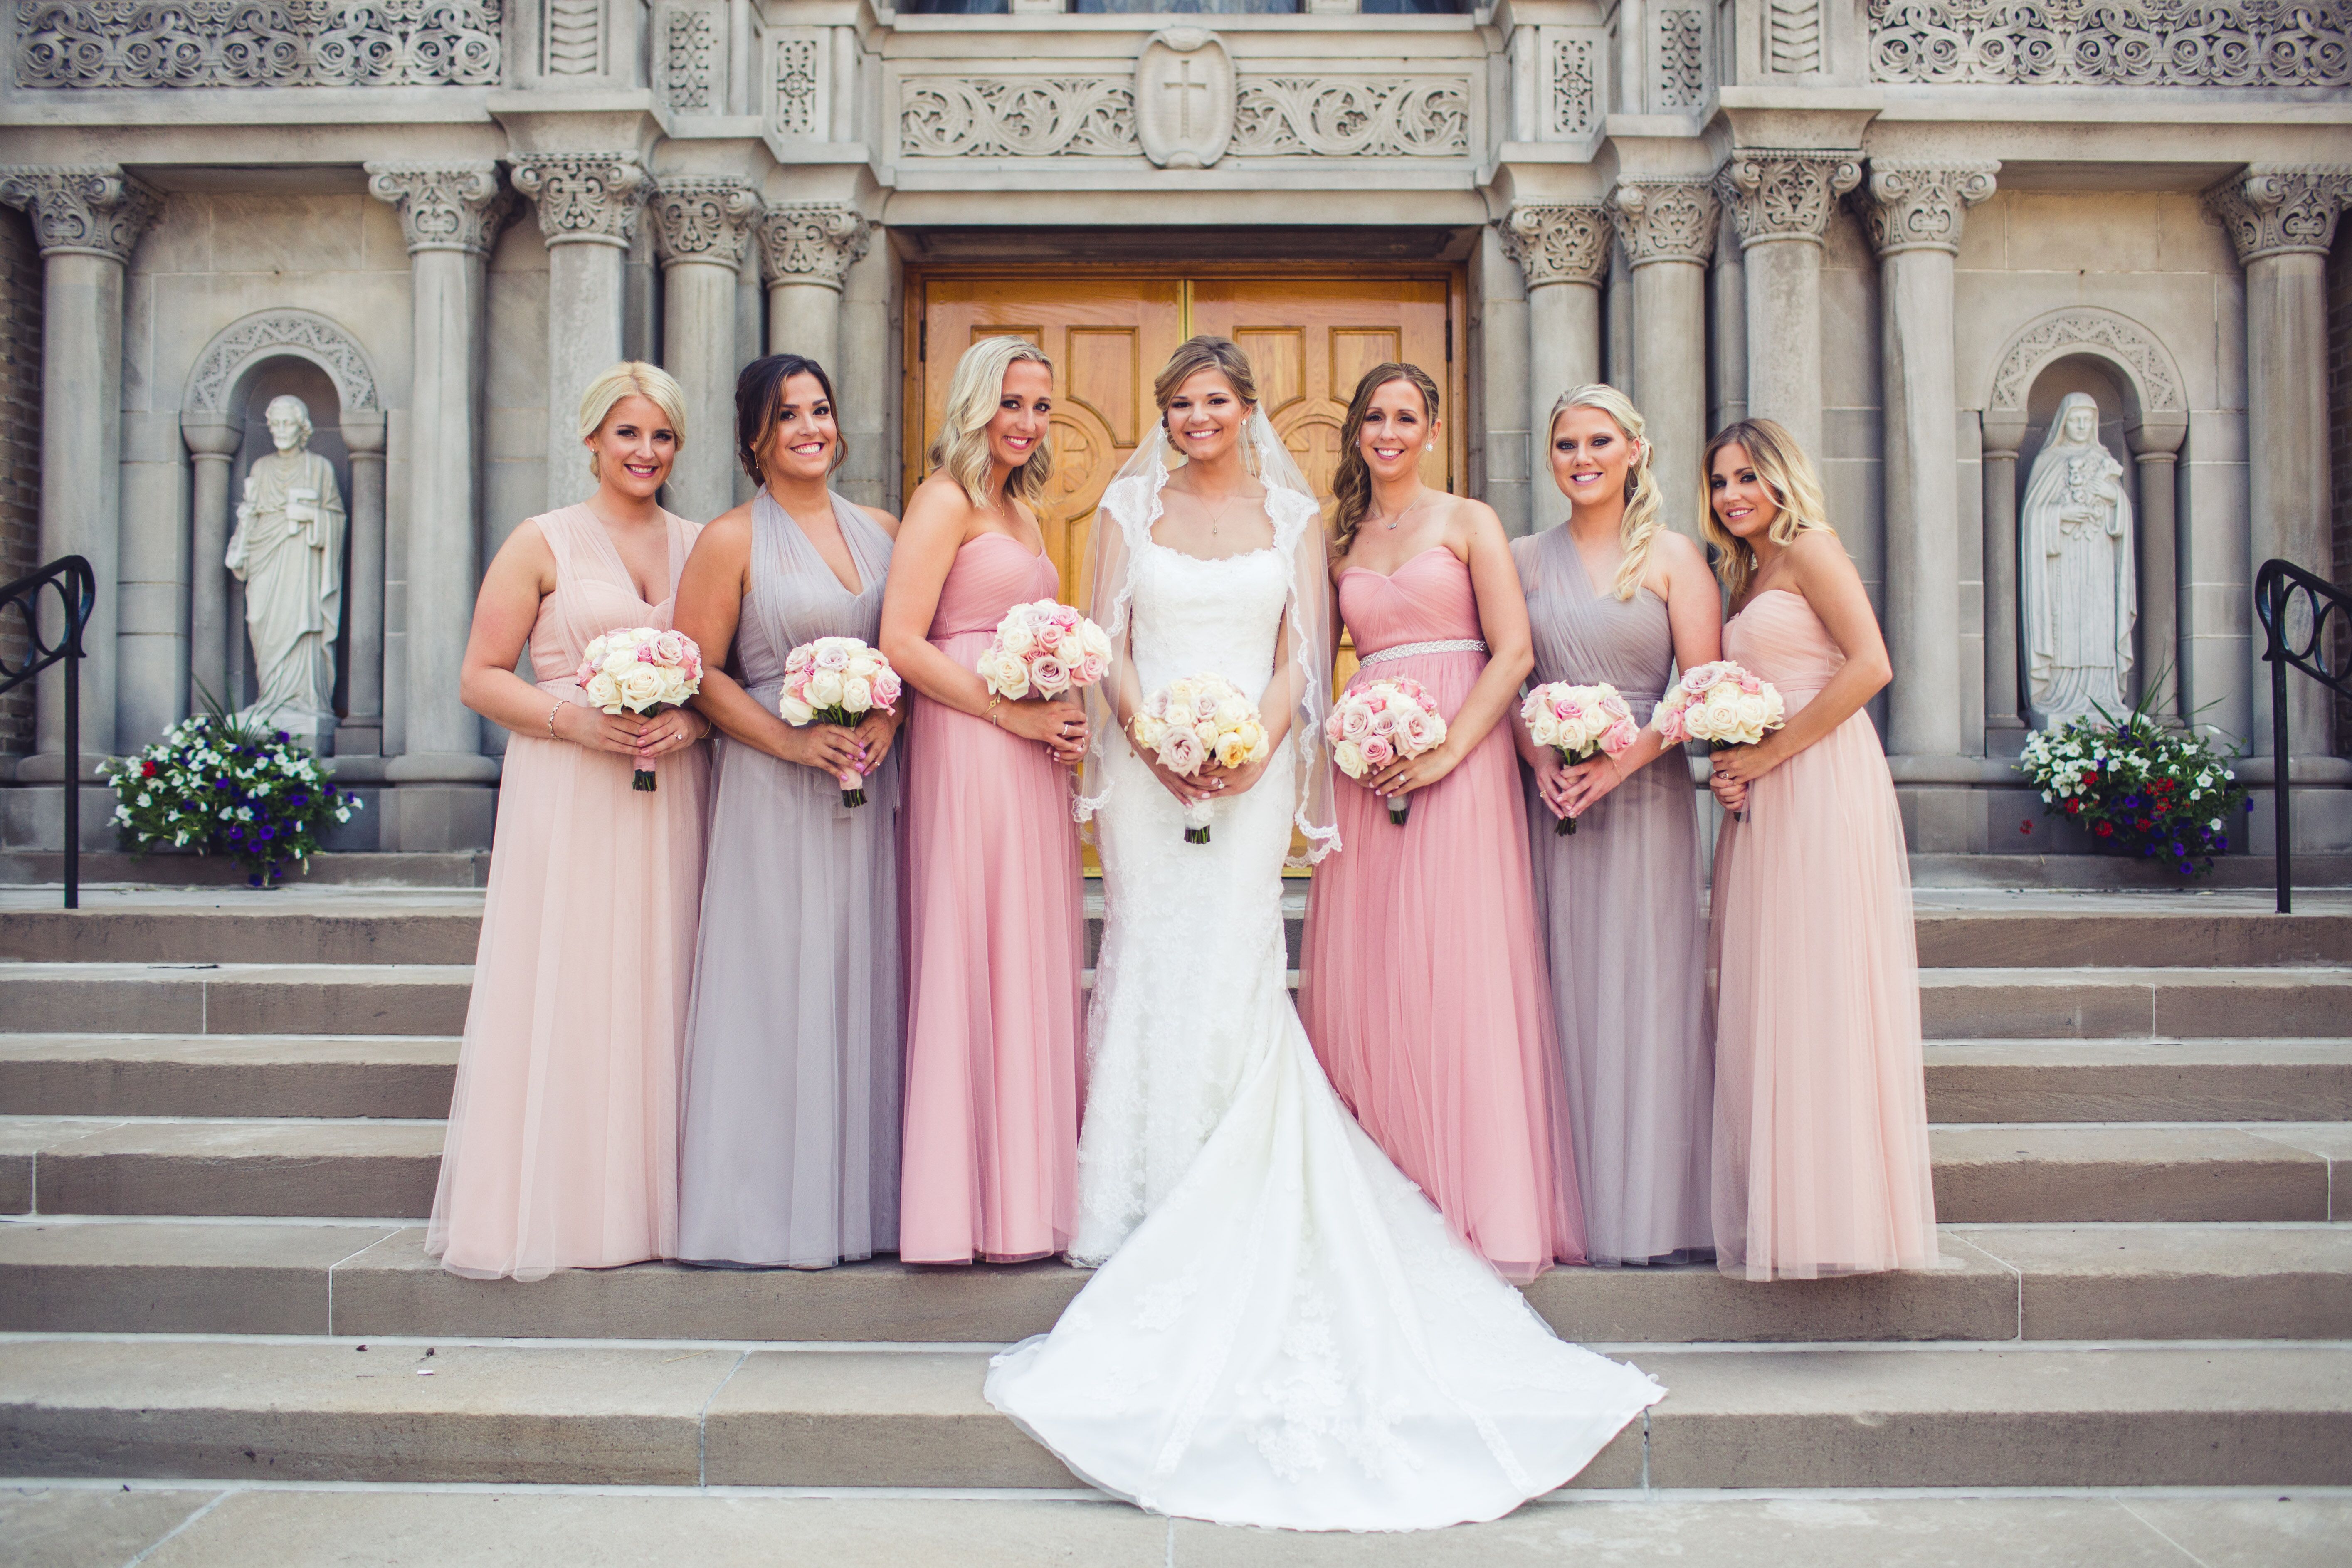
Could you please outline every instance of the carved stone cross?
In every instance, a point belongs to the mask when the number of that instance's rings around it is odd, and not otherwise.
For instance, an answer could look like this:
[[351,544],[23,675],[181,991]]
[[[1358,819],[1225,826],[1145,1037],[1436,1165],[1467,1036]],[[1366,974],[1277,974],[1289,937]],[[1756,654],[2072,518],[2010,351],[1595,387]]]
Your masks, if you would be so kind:
[[1204,99],[1211,89],[1207,81],[1192,81],[1193,58],[1189,55],[1180,58],[1180,79],[1160,83],[1161,90],[1179,93],[1179,139],[1189,142],[1194,134],[1191,111],[1193,100],[1189,95],[1193,92],[1202,93]]

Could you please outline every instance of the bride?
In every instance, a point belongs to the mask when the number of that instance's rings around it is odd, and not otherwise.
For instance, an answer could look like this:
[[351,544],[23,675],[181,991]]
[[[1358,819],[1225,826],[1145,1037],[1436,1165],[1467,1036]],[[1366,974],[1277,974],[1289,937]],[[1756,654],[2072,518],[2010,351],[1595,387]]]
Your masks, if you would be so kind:
[[[1213,1521],[1309,1530],[1403,1530],[1491,1519],[1569,1479],[1664,1390],[1640,1373],[1558,1340],[1522,1298],[1451,1236],[1440,1215],[1349,1118],[1325,1079],[1286,994],[1280,874],[1296,827],[1311,860],[1338,847],[1324,736],[1334,643],[1320,509],[1262,413],[1246,358],[1230,340],[1202,337],[1183,343],[1154,386],[1164,420],[1107,491],[1097,522],[1091,612],[1124,653],[1098,703],[1077,813],[1095,825],[1104,872],[1107,923],[1088,1022],[1090,1089],[1080,1144],[1080,1218],[1072,1260],[1100,1267],[1054,1328],[996,1356],[986,1384],[989,1400],[1090,1483],[1153,1510]],[[1166,773],[1126,743],[1123,726],[1143,697],[1175,679],[1213,671],[1257,698],[1273,746],[1263,763],[1183,778]],[[1184,841],[1184,808],[1210,802],[1211,843]]]

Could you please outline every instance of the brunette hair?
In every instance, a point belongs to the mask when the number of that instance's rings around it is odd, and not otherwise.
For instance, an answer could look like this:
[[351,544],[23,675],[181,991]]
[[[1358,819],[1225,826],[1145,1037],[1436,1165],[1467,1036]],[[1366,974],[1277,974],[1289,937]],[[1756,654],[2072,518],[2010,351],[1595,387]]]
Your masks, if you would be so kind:
[[1645,419],[1626,395],[1608,384],[1590,384],[1563,394],[1553,406],[1545,435],[1548,448],[1559,416],[1570,407],[1590,407],[1605,414],[1639,449],[1623,490],[1625,504],[1619,532],[1622,559],[1612,591],[1620,601],[1632,601],[1642,583],[1654,540],[1664,525],[1662,498],[1651,471],[1652,447],[1644,437]]
[[1711,486],[1713,459],[1719,451],[1735,445],[1743,448],[1759,478],[1771,493],[1778,510],[1767,531],[1773,542],[1785,547],[1805,531],[1834,531],[1827,519],[1824,494],[1811,461],[1787,430],[1770,419],[1740,420],[1717,433],[1706,445],[1701,459],[1702,534],[1716,552],[1715,572],[1734,600],[1739,596],[1758,568],[1754,549],[1723,526],[1713,505]]
[[1223,375],[1244,403],[1255,406],[1258,397],[1254,371],[1244,351],[1230,338],[1205,334],[1193,336],[1178,346],[1153,382],[1153,398],[1161,414],[1162,437],[1167,437],[1165,417],[1170,402],[1183,384],[1200,371],[1213,370]]
[[1418,365],[1393,361],[1376,365],[1363,374],[1354,391],[1341,428],[1338,466],[1332,482],[1334,549],[1344,555],[1370,505],[1370,471],[1358,447],[1360,433],[1372,396],[1382,386],[1400,380],[1414,384],[1423,401],[1426,416],[1433,427],[1440,418],[1441,394],[1434,379]]
[[740,373],[735,393],[737,455],[741,467],[756,485],[765,482],[759,451],[771,440],[782,402],[785,384],[793,375],[812,375],[822,386],[826,403],[834,405],[836,428],[835,454],[830,468],[838,468],[845,459],[845,442],[838,433],[838,404],[825,370],[814,360],[793,353],[777,353],[756,358]]
[[[980,340],[963,353],[952,374],[940,432],[929,448],[929,458],[933,469],[944,471],[959,484],[975,509],[991,504],[986,489],[991,454],[985,432],[1002,400],[1004,377],[1013,364],[1025,361],[1044,365],[1051,376],[1052,360],[1037,346],[1020,337],[999,335]],[[1034,506],[1043,496],[1054,470],[1050,438],[1041,441],[1032,455],[1005,477],[1004,490],[1007,498]]]

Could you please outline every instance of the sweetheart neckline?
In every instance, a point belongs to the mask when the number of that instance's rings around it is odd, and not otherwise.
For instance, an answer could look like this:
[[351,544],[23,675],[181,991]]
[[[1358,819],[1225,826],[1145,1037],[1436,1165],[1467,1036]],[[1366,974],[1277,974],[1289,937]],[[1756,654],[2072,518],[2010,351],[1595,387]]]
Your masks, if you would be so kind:
[[[1390,572],[1382,573],[1371,568],[1357,566],[1345,567],[1339,574],[1343,577],[1359,573],[1372,575],[1385,581],[1392,581],[1404,570],[1429,554],[1441,552],[1452,557],[1451,548],[1442,544],[1429,547],[1404,561]],[[1457,564],[1467,565],[1455,557]]]

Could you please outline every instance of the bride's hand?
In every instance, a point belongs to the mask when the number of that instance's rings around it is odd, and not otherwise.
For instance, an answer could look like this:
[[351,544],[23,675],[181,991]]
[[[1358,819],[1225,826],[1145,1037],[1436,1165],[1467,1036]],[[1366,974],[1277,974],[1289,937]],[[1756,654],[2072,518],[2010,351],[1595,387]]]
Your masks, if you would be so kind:
[[1213,763],[1202,771],[1201,781],[1214,787],[1225,796],[1237,795],[1252,788],[1263,775],[1275,752],[1269,745],[1265,757],[1228,769]]
[[1163,786],[1183,805],[1188,807],[1201,801],[1216,799],[1230,791],[1223,781],[1213,777],[1213,769],[1206,769],[1192,776],[1180,775],[1168,769],[1153,756],[1130,743],[1130,747]]

